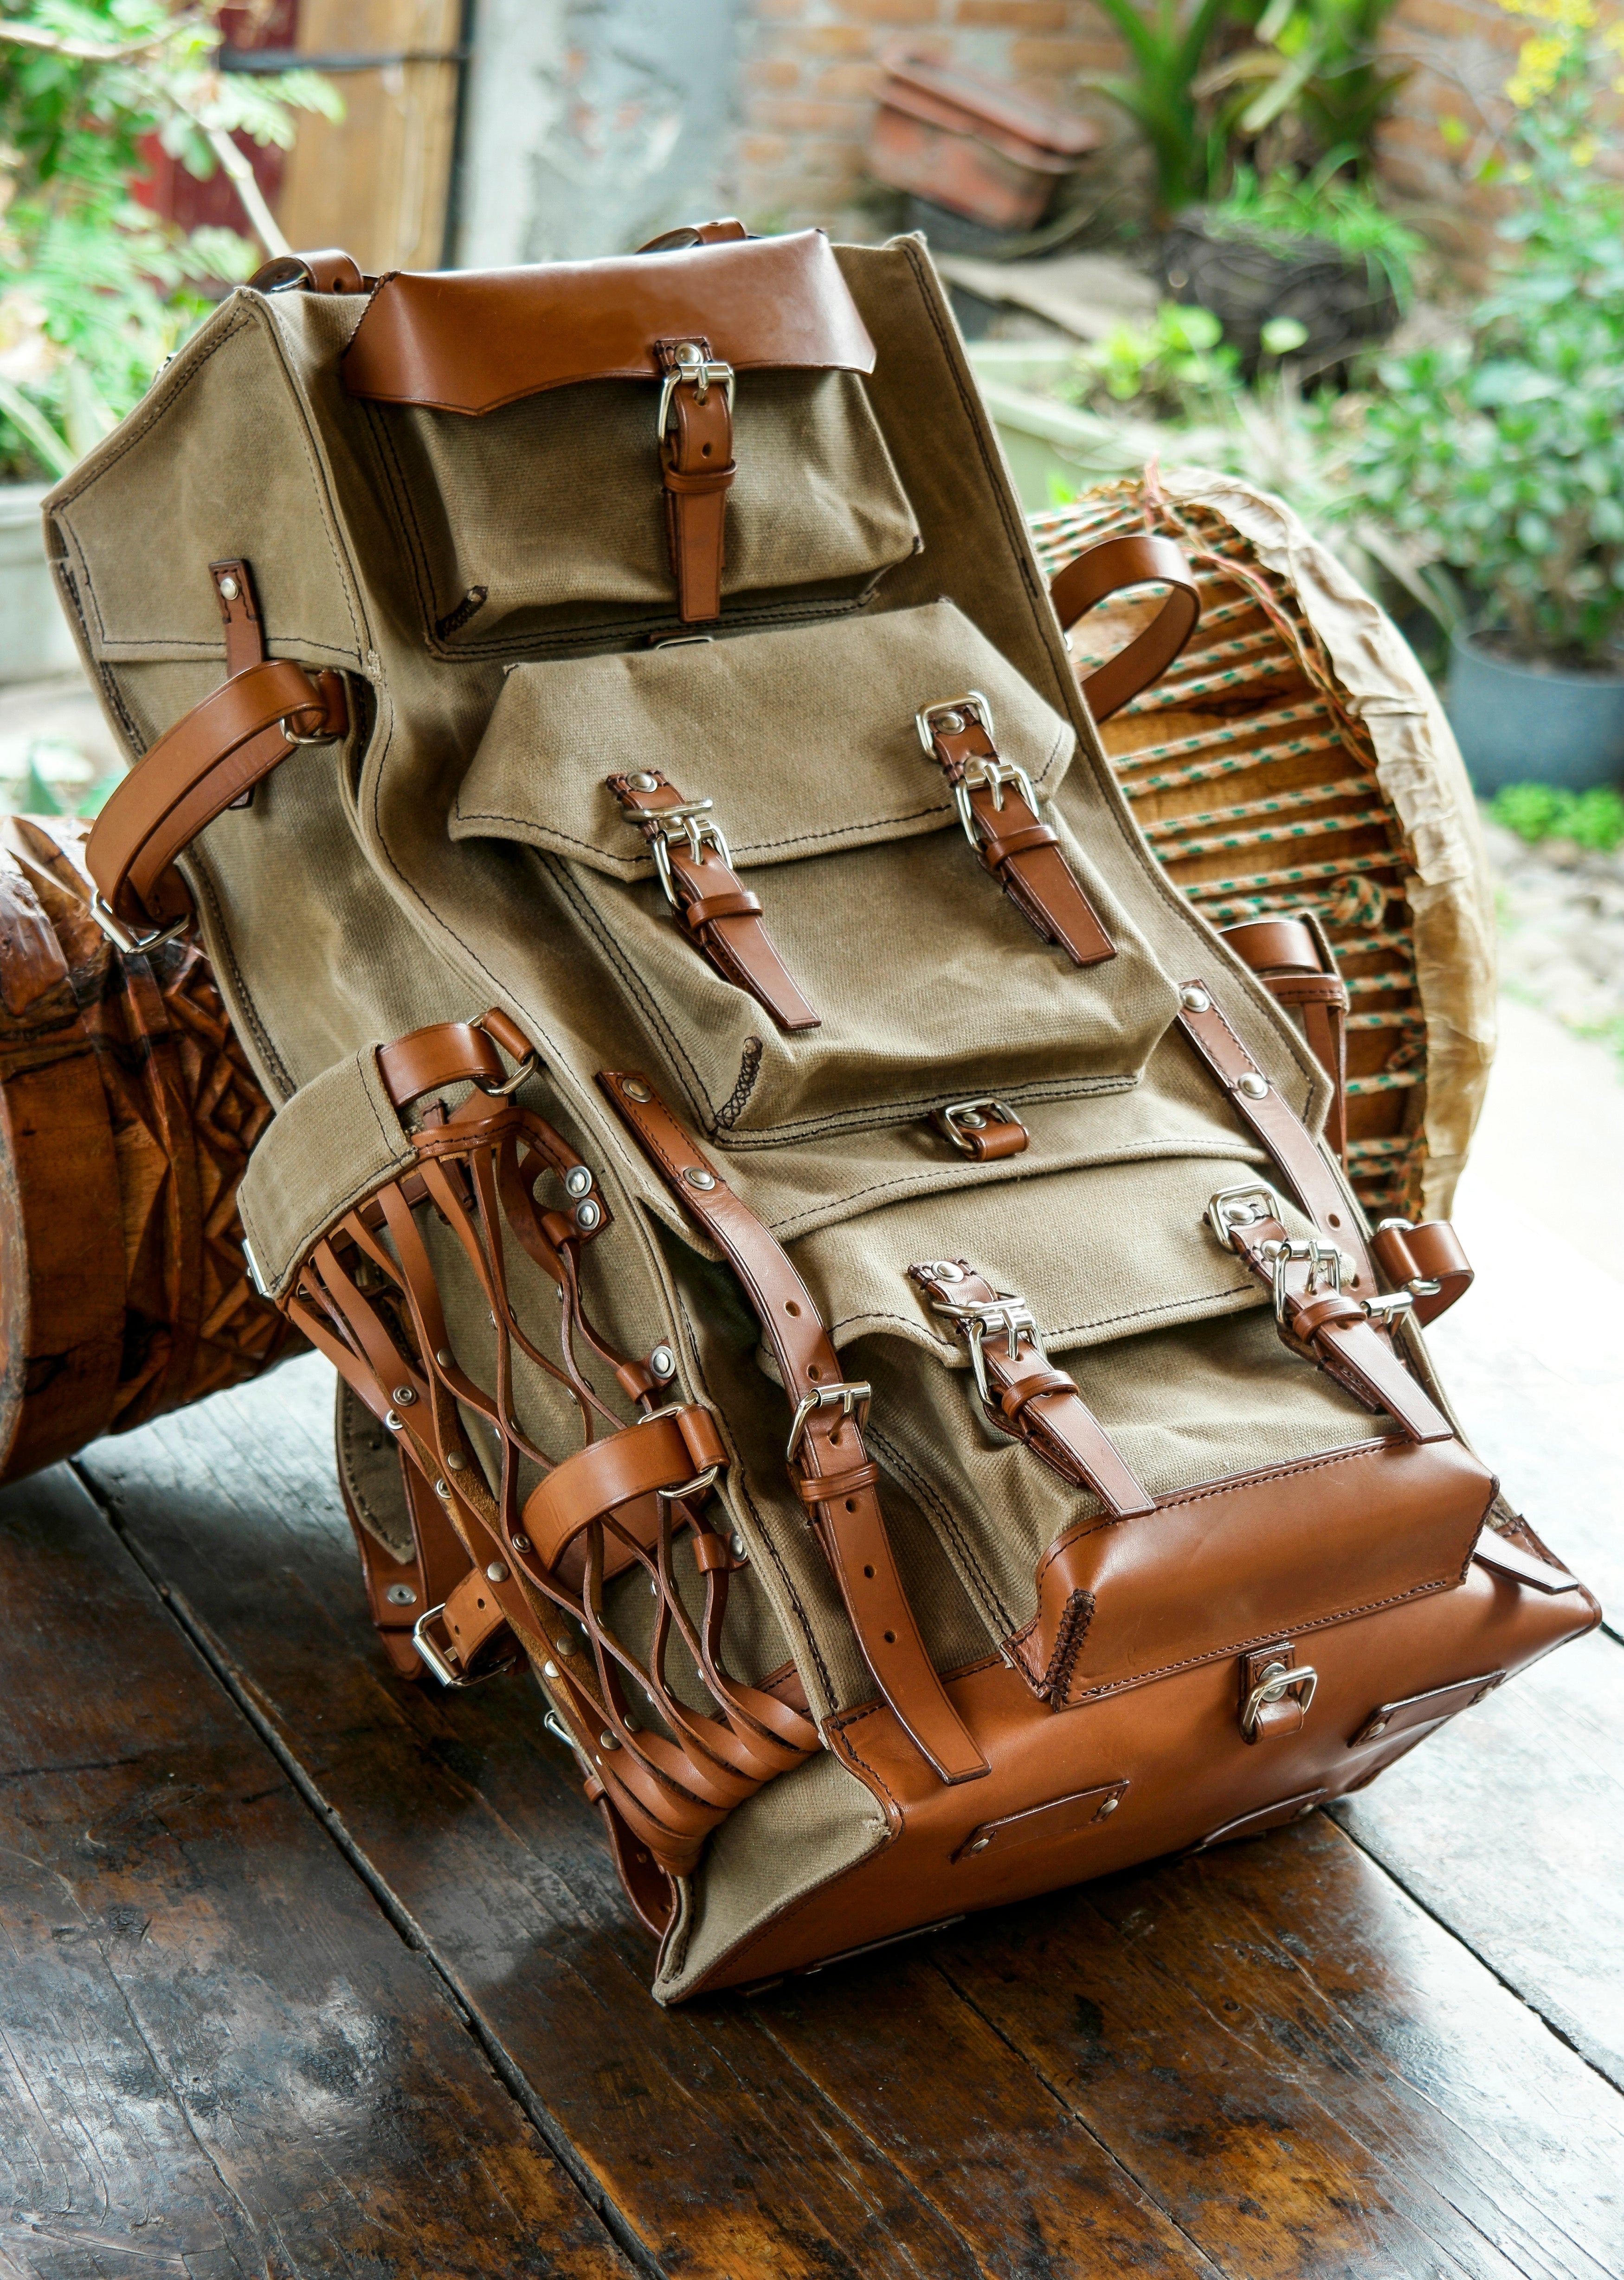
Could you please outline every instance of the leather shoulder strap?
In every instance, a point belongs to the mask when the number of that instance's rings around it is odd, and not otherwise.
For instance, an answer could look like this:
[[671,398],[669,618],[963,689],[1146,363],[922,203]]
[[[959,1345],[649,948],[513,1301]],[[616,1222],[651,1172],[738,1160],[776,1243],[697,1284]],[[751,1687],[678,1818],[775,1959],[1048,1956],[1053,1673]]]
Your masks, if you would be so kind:
[[1063,568],[1051,583],[1050,594],[1063,629],[1068,631],[1087,612],[1114,593],[1135,585],[1159,582],[1171,589],[1156,618],[1118,653],[1090,673],[1080,674],[1081,684],[1096,722],[1105,720],[1160,677],[1176,659],[1195,630],[1200,613],[1199,592],[1183,554],[1171,540],[1149,535],[1127,535],[1101,541]]

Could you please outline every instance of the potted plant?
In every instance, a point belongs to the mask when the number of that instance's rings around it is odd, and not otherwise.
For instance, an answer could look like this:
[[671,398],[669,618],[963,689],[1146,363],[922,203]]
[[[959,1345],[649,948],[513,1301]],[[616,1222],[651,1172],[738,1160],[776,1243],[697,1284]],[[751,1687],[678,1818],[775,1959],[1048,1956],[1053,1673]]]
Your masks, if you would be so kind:
[[1528,196],[1501,229],[1516,250],[1489,297],[1474,312],[1467,337],[1384,362],[1350,461],[1349,511],[1384,520],[1432,569],[1431,589],[1451,639],[1447,704],[1474,779],[1483,790],[1532,778],[1576,788],[1618,780],[1624,767],[1624,192],[1597,171],[1592,97],[1604,44],[1609,77],[1618,73],[1619,34],[1596,42],[1587,0],[1579,0],[1572,26],[1529,41],[1507,91],[1519,108],[1512,132]]
[[259,142],[290,142],[295,106],[336,112],[335,97],[308,72],[268,78],[218,72],[219,0],[177,15],[165,0],[35,0],[19,12],[0,16],[0,680],[33,676],[74,659],[42,556],[37,507],[45,489],[134,406],[165,359],[210,305],[207,287],[243,278],[259,258],[252,242],[220,228],[181,235],[135,203],[129,186],[141,171],[141,143],[153,135],[196,175],[230,170],[268,251],[286,250],[231,135],[240,129]]

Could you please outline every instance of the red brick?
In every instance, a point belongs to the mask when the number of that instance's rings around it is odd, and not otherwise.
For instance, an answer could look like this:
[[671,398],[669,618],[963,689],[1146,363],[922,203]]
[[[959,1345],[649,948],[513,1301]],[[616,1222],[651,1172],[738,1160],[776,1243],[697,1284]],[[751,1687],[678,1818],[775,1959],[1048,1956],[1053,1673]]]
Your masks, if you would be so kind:
[[817,95],[831,98],[846,98],[871,102],[876,98],[887,77],[884,66],[871,63],[853,63],[833,66],[819,73],[815,82]]
[[789,132],[817,133],[828,130],[856,129],[863,123],[863,108],[852,103],[796,98],[766,98],[754,106],[756,116],[762,126]]
[[748,133],[742,136],[737,147],[739,160],[745,166],[771,169],[781,166],[788,158],[790,148],[787,139],[782,136]]
[[939,0],[839,0],[840,12],[846,18],[867,23],[900,26],[934,25],[940,19]]
[[781,91],[797,87],[801,76],[800,66],[792,60],[780,58],[766,58],[746,63],[743,74],[745,84],[750,87]]
[[953,20],[960,26],[1006,29],[1033,33],[1064,32],[1069,28],[1073,13],[1066,0],[958,0]]
[[1016,73],[1048,76],[1064,74],[1097,67],[1103,47],[1099,41],[1076,38],[1033,38],[1014,39],[1010,49],[1010,66]]
[[792,35],[792,44],[797,52],[812,56],[866,57],[874,51],[874,35],[868,27],[855,24],[826,24],[804,27]]

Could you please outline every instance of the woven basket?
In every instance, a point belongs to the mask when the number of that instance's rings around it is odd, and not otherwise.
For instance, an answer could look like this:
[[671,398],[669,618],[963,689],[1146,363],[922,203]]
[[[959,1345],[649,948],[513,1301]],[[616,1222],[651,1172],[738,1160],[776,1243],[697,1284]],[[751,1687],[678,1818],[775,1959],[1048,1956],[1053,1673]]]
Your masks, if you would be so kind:
[[[1424,674],[1391,623],[1287,509],[1241,482],[1197,471],[1148,472],[1144,478],[1101,487],[1066,509],[1033,518],[1033,541],[1049,577],[1101,537],[1145,529],[1182,544],[1201,587],[1203,617],[1190,646],[1166,677],[1104,725],[1102,736],[1121,787],[1152,850],[1191,901],[1216,928],[1268,913],[1312,910],[1324,920],[1350,990],[1349,1169],[1357,1194],[1373,1215],[1445,1216],[1481,1105],[1494,1044],[1493,907],[1472,797],[1453,739]],[[1155,607],[1158,589],[1085,617],[1071,638],[1081,669],[1103,661]]]

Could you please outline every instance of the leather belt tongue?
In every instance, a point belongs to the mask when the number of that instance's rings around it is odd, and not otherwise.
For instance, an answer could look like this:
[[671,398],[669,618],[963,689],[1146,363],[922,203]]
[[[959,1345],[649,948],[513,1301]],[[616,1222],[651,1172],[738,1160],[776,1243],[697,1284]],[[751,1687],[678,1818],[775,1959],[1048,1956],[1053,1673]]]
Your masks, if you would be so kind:
[[1026,1302],[1013,1293],[999,1290],[965,1259],[914,1264],[907,1272],[937,1313],[948,1318],[969,1344],[980,1390],[983,1390],[988,1414],[1001,1429],[1021,1439],[1064,1480],[1091,1490],[1116,1518],[1152,1512],[1155,1505],[1066,1375],[1051,1367]]
[[920,1635],[889,1541],[860,1426],[867,1390],[847,1385],[816,1305],[781,1247],[697,1149],[640,1075],[604,1071],[598,1082],[673,1192],[724,1251],[755,1308],[797,1410],[789,1452],[791,1475],[809,1508],[871,1672],[898,1720],[942,1780],[951,1784],[989,1773],[989,1762],[954,1708]]
[[820,1026],[820,1017],[789,974],[767,929],[761,904],[733,872],[725,837],[708,814],[709,803],[689,803],[659,769],[650,769],[635,774],[614,774],[606,780],[609,789],[658,854],[661,880],[681,922],[698,948],[728,982],[756,998],[781,1029],[791,1034]]
[[1003,762],[996,746],[987,702],[976,692],[928,706],[916,716],[921,738],[953,787],[966,831],[983,866],[1044,940],[1055,943],[1080,967],[1114,957],[1114,946],[1060,851],[1057,832],[1036,813],[1036,799],[1024,771]]

